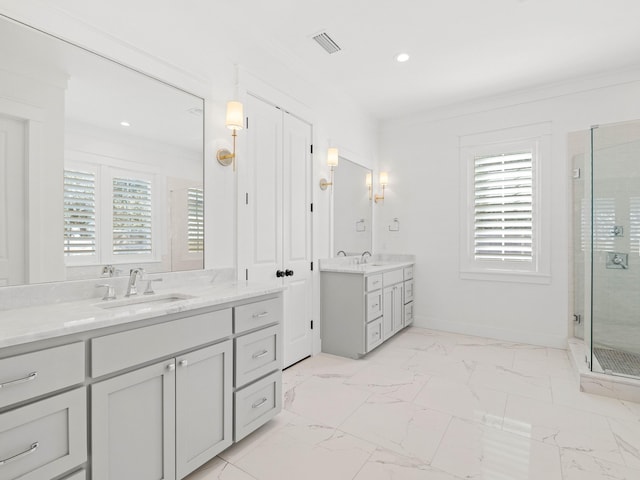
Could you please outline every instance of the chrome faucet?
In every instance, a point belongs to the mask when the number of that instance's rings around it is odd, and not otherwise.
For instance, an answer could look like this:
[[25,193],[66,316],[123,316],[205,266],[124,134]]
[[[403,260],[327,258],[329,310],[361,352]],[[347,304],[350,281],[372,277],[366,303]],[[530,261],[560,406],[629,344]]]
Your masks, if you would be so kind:
[[133,295],[137,295],[137,288],[136,281],[138,277],[142,277],[144,270],[141,268],[135,268],[130,270],[130,276],[125,296],[128,297]]
[[370,257],[373,255],[368,251],[364,251],[361,256],[361,262],[364,263],[365,261],[365,255],[368,255]]
[[340,254],[341,254],[346,257],[347,256],[345,251],[343,250],[341,250],[337,252],[336,256],[340,256]]

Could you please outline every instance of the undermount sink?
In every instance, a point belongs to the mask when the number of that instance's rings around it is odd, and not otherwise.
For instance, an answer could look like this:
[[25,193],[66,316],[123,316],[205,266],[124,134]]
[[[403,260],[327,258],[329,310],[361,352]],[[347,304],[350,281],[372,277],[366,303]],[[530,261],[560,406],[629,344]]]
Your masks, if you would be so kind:
[[165,294],[143,295],[111,301],[104,301],[95,305],[100,308],[106,309],[127,308],[135,306],[155,306],[193,298],[193,296],[179,293],[167,293]]

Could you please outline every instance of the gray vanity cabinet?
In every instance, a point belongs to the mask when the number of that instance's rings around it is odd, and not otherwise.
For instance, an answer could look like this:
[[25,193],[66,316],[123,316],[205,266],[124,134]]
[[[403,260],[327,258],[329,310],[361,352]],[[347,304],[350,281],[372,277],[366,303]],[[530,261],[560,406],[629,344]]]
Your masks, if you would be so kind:
[[327,353],[354,358],[360,358],[377,347],[404,327],[406,307],[404,290],[406,285],[403,268],[394,268],[386,271],[369,273],[338,271],[321,271],[321,309],[322,321],[321,326],[322,350]]
[[244,298],[224,304],[216,309],[200,308],[190,312],[177,312],[90,332],[67,336],[66,341],[50,340],[10,350],[0,349],[0,480],[11,480],[180,480],[230,446],[235,439],[243,438],[281,411],[282,341],[281,337],[282,297],[279,293]]

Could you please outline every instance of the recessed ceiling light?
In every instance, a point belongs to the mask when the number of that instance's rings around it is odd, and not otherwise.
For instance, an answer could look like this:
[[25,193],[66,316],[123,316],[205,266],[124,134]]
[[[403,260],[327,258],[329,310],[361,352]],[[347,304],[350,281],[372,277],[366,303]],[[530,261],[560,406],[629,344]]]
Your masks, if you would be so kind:
[[130,123],[126,121],[121,121],[120,124],[121,126],[126,127],[130,127]]
[[404,62],[408,61],[410,57],[409,54],[405,53],[400,53],[395,57],[397,62],[403,63]]

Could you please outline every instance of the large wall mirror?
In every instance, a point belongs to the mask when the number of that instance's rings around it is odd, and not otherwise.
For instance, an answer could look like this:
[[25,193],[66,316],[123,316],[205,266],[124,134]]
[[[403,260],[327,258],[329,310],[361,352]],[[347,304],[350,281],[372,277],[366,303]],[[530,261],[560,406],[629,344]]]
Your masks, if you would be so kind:
[[132,266],[143,267],[148,273],[202,269],[204,244],[203,161],[204,103],[202,99],[83,49],[4,17],[0,19],[0,285],[15,285],[98,277],[121,272],[125,275]]
[[334,204],[333,208],[334,214],[334,257],[339,252],[345,252],[346,255],[361,254],[365,251],[372,251],[372,202],[369,189],[366,182],[368,174],[372,173],[370,169],[340,156],[339,164],[334,173]]

